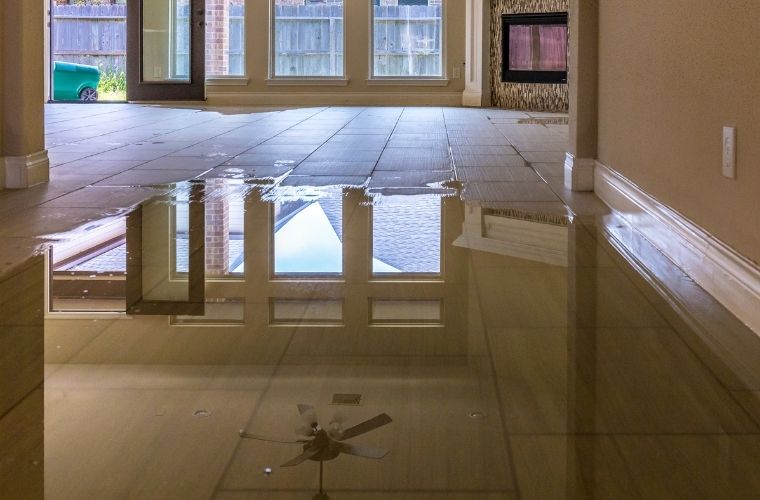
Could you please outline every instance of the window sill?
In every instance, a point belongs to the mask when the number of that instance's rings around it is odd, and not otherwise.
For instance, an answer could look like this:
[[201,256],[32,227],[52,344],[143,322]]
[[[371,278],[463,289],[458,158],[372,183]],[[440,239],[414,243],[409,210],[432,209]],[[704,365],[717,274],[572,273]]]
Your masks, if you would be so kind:
[[211,77],[207,77],[205,81],[207,86],[246,86],[250,83],[250,78],[242,76],[215,76]]
[[384,78],[375,78],[367,79],[367,85],[372,86],[414,86],[437,87],[443,87],[448,86],[449,82],[448,78],[398,78],[394,77]]
[[347,86],[350,80],[347,78],[313,77],[315,78],[301,77],[277,77],[273,78],[267,79],[266,84],[269,86]]

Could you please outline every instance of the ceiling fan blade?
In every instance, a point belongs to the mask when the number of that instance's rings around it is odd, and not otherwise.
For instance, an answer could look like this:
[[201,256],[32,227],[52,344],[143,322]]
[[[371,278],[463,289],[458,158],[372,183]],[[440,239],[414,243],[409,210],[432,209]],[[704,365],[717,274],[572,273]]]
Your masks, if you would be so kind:
[[391,417],[384,413],[343,431],[340,440],[346,440],[363,434],[371,431],[392,422]]
[[260,436],[248,433],[243,430],[239,430],[239,434],[241,438],[254,440],[267,442],[289,444],[301,444],[307,442],[307,440],[294,440],[276,439],[265,437]]
[[322,450],[318,447],[314,447],[308,449],[300,455],[281,465],[281,467],[290,467],[298,465],[319,453]]
[[302,415],[311,411],[311,412],[315,412],[315,408],[311,405],[305,404],[298,404],[297,407],[298,405],[299,414]]
[[345,454],[373,459],[383,459],[389,452],[389,450],[365,446],[359,446],[346,443],[340,443],[340,452]]

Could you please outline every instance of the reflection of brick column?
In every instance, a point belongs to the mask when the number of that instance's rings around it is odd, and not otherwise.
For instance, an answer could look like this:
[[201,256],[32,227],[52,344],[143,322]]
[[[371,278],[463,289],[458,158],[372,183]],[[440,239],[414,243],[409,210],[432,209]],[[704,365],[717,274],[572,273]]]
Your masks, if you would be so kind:
[[[225,197],[216,193],[212,193],[211,199],[207,199],[205,203],[205,211],[206,235],[205,239],[206,245],[205,249],[206,255],[206,274],[209,276],[217,276],[226,275],[229,270],[229,203]],[[223,191],[223,187],[220,187],[220,191]]]
[[227,75],[229,72],[229,8],[230,0],[206,0],[206,73],[209,75]]

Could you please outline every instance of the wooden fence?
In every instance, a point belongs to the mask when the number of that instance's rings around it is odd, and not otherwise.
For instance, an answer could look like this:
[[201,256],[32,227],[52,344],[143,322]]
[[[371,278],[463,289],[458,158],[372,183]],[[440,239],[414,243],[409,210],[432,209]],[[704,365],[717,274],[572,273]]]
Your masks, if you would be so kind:
[[53,18],[51,40],[53,60],[71,62],[98,66],[104,71],[125,71],[127,39],[126,24],[126,5],[54,5],[52,14]]

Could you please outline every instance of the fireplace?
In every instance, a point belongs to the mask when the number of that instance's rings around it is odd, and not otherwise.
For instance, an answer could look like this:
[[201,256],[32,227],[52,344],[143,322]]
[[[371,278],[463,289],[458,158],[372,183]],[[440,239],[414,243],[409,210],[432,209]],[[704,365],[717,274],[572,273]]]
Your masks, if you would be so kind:
[[556,13],[524,14],[507,14],[502,16],[502,81],[524,83],[567,83],[567,67],[568,17],[566,12]]

